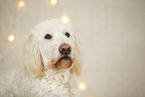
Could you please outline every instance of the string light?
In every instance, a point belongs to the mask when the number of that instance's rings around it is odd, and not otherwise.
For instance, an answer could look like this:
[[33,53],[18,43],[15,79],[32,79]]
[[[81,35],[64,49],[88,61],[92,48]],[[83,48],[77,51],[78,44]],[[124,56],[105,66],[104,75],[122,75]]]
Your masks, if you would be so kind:
[[68,16],[62,16],[61,19],[61,21],[67,24],[71,21],[70,20]]
[[24,7],[25,4],[24,1],[19,1],[18,4],[19,7]]
[[10,42],[14,41],[15,37],[14,39],[14,35],[10,35],[9,34],[8,39]]
[[82,83],[79,84],[79,90],[81,90],[82,91],[86,89],[86,84],[82,82]]
[[50,3],[52,5],[56,5],[57,4],[57,0],[51,0]]

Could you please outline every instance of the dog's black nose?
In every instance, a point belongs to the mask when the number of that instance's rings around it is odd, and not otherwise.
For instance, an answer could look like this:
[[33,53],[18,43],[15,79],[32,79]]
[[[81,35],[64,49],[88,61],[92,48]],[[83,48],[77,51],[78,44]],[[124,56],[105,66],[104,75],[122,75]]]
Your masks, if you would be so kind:
[[66,55],[70,53],[71,52],[71,48],[70,45],[66,44],[62,44],[61,46],[60,44],[59,51],[61,54]]

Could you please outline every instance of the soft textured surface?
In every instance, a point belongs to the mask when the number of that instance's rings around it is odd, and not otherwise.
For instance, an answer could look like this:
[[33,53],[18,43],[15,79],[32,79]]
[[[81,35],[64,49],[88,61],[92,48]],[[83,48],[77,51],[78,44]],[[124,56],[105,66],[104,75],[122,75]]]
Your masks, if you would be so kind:
[[[0,97],[79,97],[79,92],[77,86],[75,82],[75,76],[80,74],[81,70],[80,55],[78,47],[79,46],[75,33],[70,25],[64,23],[57,19],[50,19],[52,20],[47,20],[42,22],[35,27],[30,31],[30,34],[28,40],[25,45],[23,53],[19,61],[17,68],[11,71],[5,72],[1,78],[0,79]],[[61,44],[68,44],[71,48],[71,52],[68,54],[62,55],[59,51],[59,49]],[[44,37],[48,34],[51,35],[53,39],[47,39]],[[70,37],[67,37],[65,34],[66,32],[69,33]],[[69,65],[66,68],[65,65]],[[68,57],[69,55],[69,59],[66,59]],[[65,59],[62,57],[65,56]],[[60,67],[62,68],[58,68],[58,66]]]

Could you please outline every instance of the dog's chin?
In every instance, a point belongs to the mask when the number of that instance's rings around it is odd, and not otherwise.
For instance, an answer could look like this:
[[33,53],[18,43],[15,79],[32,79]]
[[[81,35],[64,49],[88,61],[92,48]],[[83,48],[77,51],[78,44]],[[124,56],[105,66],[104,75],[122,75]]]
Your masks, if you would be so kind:
[[61,70],[70,68],[72,66],[73,60],[70,56],[60,56],[57,60],[53,65],[53,69],[57,70]]

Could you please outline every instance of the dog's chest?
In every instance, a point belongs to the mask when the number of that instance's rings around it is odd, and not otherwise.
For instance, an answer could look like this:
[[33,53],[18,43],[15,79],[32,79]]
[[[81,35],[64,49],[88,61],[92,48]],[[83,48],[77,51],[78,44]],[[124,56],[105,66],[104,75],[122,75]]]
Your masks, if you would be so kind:
[[34,89],[38,92],[42,93],[43,94],[53,94],[58,96],[59,97],[70,97],[66,95],[70,95],[70,89],[71,89],[69,77],[68,78],[63,76],[54,75],[54,76],[45,77],[39,80],[39,82],[36,82],[35,85]]
[[16,95],[20,95],[17,97],[21,96],[19,97],[70,97],[71,93],[70,91],[72,87],[71,86],[70,84],[71,80],[69,75],[52,74],[51,75],[47,75],[41,78],[33,78],[25,75],[21,75],[18,80],[14,83],[18,84],[15,86],[14,87],[16,91],[20,91],[15,94]]

